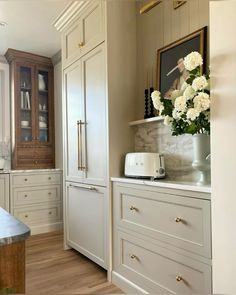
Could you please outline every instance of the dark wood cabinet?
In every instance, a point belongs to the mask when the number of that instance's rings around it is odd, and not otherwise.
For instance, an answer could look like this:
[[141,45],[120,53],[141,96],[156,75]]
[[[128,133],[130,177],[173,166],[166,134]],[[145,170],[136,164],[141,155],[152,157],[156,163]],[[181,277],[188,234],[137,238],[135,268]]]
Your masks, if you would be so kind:
[[50,58],[44,57],[12,49],[8,49],[5,55],[10,65],[11,89],[12,139],[12,169],[30,169],[55,168],[54,137],[54,126],[53,75],[53,66]]

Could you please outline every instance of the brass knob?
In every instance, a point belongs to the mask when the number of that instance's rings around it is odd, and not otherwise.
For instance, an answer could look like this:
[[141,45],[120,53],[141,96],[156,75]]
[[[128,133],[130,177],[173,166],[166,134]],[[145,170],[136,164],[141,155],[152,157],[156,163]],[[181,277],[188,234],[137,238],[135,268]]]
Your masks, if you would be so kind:
[[28,218],[28,215],[26,213],[25,218]]
[[53,193],[49,192],[48,191],[48,195],[51,195]]
[[138,209],[136,207],[132,206],[130,207],[130,211],[138,211]]
[[176,281],[179,282],[183,281],[183,278],[180,276],[176,276]]
[[176,223],[178,223],[182,221],[183,220],[179,217],[176,217],[175,220]]
[[50,211],[49,214],[50,215],[53,213]]
[[26,198],[29,196],[27,194],[23,196]]
[[48,177],[48,180],[51,180],[51,177]]
[[85,44],[83,41],[79,43],[78,46],[80,48],[82,48]]
[[33,162],[36,164],[38,164],[38,161]]
[[137,256],[133,254],[129,256],[131,257],[130,258],[134,260],[139,260]]
[[28,181],[27,177],[26,179],[25,177],[24,181]]

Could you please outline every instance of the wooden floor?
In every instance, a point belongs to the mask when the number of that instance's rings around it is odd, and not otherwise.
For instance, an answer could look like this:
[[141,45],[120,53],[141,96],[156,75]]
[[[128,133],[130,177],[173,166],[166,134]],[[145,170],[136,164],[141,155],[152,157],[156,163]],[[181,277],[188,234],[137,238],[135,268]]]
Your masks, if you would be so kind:
[[106,271],[79,253],[73,250],[63,251],[63,237],[61,231],[48,234],[43,234],[30,237],[27,241],[26,246],[26,293],[57,294],[101,294],[122,293],[122,291],[112,284],[106,281]]

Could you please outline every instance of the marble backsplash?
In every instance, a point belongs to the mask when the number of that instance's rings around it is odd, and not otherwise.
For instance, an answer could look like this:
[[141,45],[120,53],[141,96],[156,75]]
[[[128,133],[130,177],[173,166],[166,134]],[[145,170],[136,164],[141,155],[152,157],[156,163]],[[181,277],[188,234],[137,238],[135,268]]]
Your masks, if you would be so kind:
[[175,180],[195,182],[199,178],[198,172],[193,169],[191,165],[192,163],[192,136],[190,135],[172,136],[169,127],[164,125],[162,122],[153,122],[141,125],[135,127],[135,152],[157,152],[163,154],[165,158],[166,173],[167,177]]

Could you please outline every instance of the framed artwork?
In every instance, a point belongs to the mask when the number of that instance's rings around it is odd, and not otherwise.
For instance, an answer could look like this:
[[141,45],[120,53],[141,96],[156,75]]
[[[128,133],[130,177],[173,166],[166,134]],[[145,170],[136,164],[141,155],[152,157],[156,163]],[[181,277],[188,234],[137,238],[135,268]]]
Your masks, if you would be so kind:
[[[188,78],[188,74],[184,67],[183,60],[185,56],[193,51],[198,51],[202,56],[205,61],[206,55],[206,42],[207,26],[181,39],[162,48],[157,51],[157,88],[161,93],[167,97],[171,96],[171,92],[176,89],[181,89],[181,87],[184,82]],[[204,73],[206,69],[202,69]]]
[[180,7],[181,6],[187,2],[185,1],[177,1],[173,0],[173,8],[176,9]]

